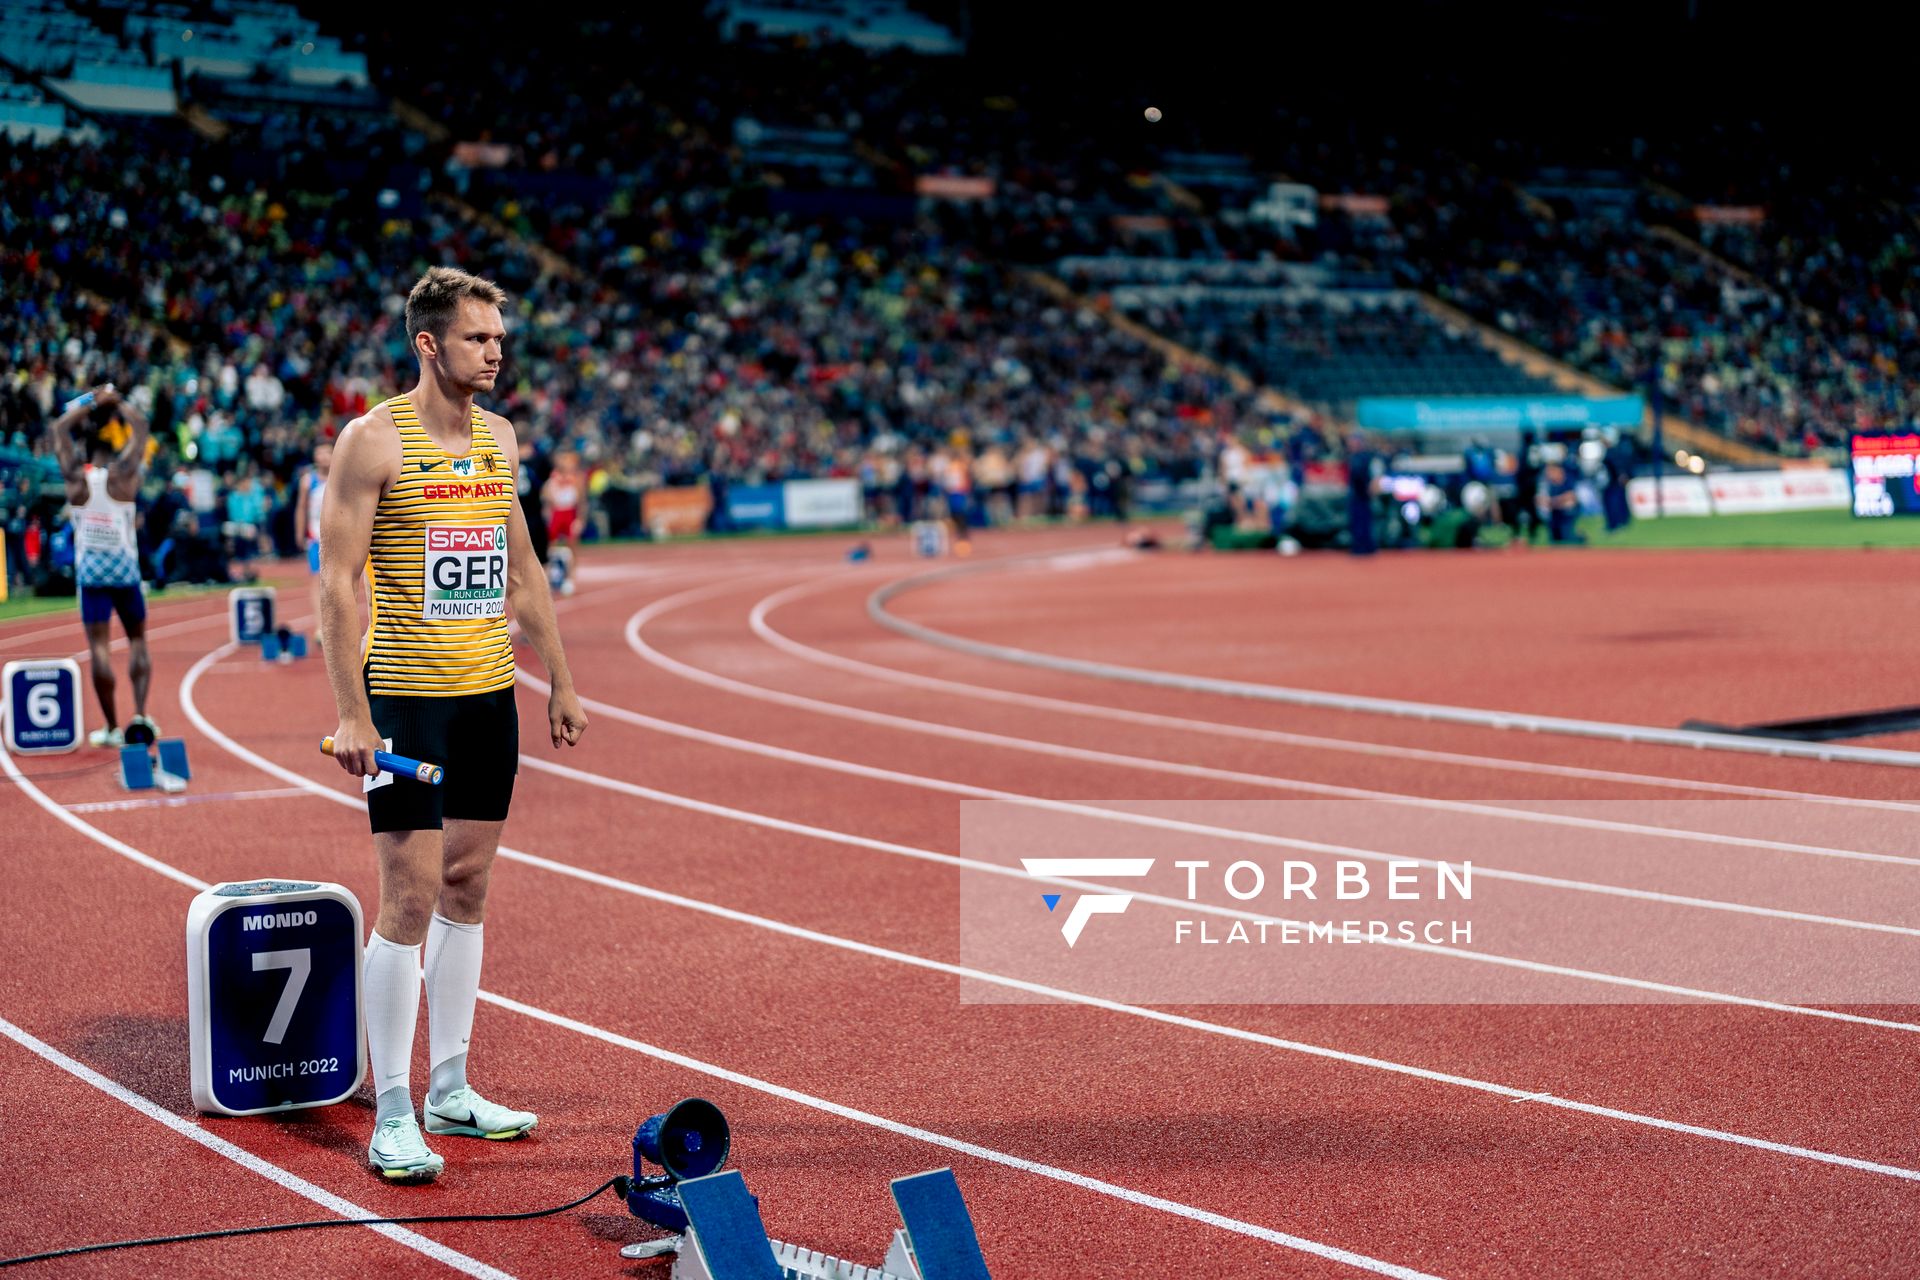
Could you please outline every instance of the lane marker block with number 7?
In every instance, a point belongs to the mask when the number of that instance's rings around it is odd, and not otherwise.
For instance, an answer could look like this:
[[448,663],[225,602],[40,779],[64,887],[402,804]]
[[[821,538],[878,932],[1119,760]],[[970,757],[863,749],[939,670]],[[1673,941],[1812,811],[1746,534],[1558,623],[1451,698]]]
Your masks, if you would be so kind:
[[200,1111],[244,1115],[332,1105],[353,1095],[362,1080],[364,1028],[360,997],[362,917],[358,900],[343,885],[270,879],[216,885],[194,897],[186,922],[191,1096]]

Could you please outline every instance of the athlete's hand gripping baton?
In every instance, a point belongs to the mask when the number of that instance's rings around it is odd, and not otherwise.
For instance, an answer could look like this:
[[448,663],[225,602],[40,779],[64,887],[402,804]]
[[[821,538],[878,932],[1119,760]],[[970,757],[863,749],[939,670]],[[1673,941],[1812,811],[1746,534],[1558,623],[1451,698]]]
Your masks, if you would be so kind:
[[[441,785],[445,772],[441,766],[416,760],[384,751],[375,751],[374,756],[376,765],[380,770],[406,777],[431,785]],[[334,740],[330,735],[321,740],[320,748],[323,754],[332,755]]]

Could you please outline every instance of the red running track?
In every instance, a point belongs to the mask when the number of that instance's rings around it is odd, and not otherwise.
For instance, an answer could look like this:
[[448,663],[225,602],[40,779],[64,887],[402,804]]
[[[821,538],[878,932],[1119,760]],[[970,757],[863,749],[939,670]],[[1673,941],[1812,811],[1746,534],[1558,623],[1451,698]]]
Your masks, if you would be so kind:
[[[1277,798],[1233,784],[825,715],[688,674],[1005,738],[1407,795],[1497,802],[1687,800],[1701,828],[1756,837],[1724,794],[1323,749],[1079,717],[879,680],[797,657],[751,629],[752,607],[783,587],[820,583],[763,619],[804,647],[947,680],[1197,720],[1483,757],[1899,802],[1913,791],[1907,772],[1508,735],[1126,687],[969,659],[904,640],[865,617],[868,590],[918,567],[889,539],[871,572],[845,567],[837,540],[624,551],[592,557],[562,624],[583,691],[603,705],[582,748],[555,757],[540,731],[544,699],[522,688],[524,768],[496,884],[473,1069],[483,1088],[543,1111],[539,1135],[511,1146],[447,1143],[448,1174],[426,1190],[386,1187],[360,1166],[370,1098],[288,1120],[195,1118],[188,1103],[180,923],[192,889],[124,856],[133,849],[199,882],[273,874],[331,878],[374,900],[366,837],[344,777],[311,752],[332,715],[320,664],[270,669],[222,650],[218,602],[173,607],[156,639],[156,715],[190,739],[198,804],[125,808],[100,755],[21,761],[29,785],[88,831],[63,823],[19,785],[4,793],[10,928],[0,938],[0,1018],[62,1054],[310,1186],[381,1214],[535,1208],[571,1198],[625,1168],[634,1122],[689,1093],[713,1097],[735,1124],[735,1153],[775,1235],[875,1263],[892,1224],[886,1178],[951,1163],[962,1181],[996,1276],[1308,1275],[1387,1269],[1442,1275],[1903,1274],[1920,1241],[1920,1129],[1907,1085],[1920,1065],[1920,1006],[1846,1006],[1852,1022],[1722,1003],[1608,1003],[1615,991],[1556,978],[1530,1004],[1201,1006],[1135,1011],[1071,1002],[973,1004],[960,998],[959,870],[924,855],[960,855],[959,796],[899,776],[1067,800]],[[1708,661],[1672,681],[1701,699],[1677,710],[1640,683],[1638,642],[1592,647],[1585,603],[1639,581],[1657,601],[1683,577],[1694,609],[1771,636],[1780,625],[1750,572],[1695,572],[1680,556],[1575,556],[1143,559],[1048,573],[1000,568],[901,597],[903,614],[1024,647],[1159,667],[1443,701],[1669,724],[1694,713],[1780,718],[1817,704],[1806,688],[1774,680],[1778,706],[1736,688],[1737,663]],[[25,1104],[9,1130],[20,1149],[60,1144],[60,1171],[15,1158],[0,1176],[0,1254],[157,1232],[324,1216],[313,1202],[141,1114],[9,1039],[0,1048]],[[357,1229],[98,1257],[46,1268],[70,1274],[249,1273],[283,1265],[331,1275],[382,1263],[527,1275],[664,1274],[613,1254],[648,1231],[608,1198],[565,1217],[521,1225],[420,1227],[451,1261]],[[1719,874],[1718,898],[1880,921],[1916,920],[1912,865],[1827,861],[1798,884],[1799,855],[1737,846],[1662,861],[1661,841],[1585,829],[1547,843],[1523,823],[1475,818],[1485,860],[1654,890],[1697,889]],[[1699,909],[1528,888],[1528,911],[1601,913],[1622,932],[1619,954],[1580,960],[1625,975],[1648,961],[1630,932],[1689,929]],[[1772,836],[1900,854],[1900,812],[1784,805],[1831,819]],[[1431,645],[1410,627],[1381,663],[1364,604],[1384,593],[1435,610]],[[1508,682],[1490,686],[1470,640],[1487,618],[1524,617],[1527,656],[1499,655]],[[1738,927],[1793,945],[1868,945],[1847,928],[1741,916]],[[1855,572],[1846,556],[1767,558],[1774,593]],[[1780,647],[1852,654],[1879,632],[1829,616]],[[983,538],[982,556],[1107,544],[1082,532]],[[1496,698],[1537,670],[1581,673],[1569,697]],[[1285,636],[1286,672],[1259,661],[1261,636]],[[71,1147],[73,1115],[88,1115],[88,1143]],[[1420,973],[1445,960],[1392,957]]]

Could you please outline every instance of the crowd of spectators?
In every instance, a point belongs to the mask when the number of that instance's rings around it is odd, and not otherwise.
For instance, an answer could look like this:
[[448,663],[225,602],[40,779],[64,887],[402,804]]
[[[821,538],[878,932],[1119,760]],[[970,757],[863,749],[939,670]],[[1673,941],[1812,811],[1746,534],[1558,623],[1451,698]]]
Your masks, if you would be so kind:
[[[640,491],[700,480],[719,488],[825,474],[859,477],[874,518],[906,518],[925,505],[962,506],[975,518],[1123,510],[1132,482],[1205,473],[1223,438],[1273,445],[1310,424],[1278,419],[1212,366],[1170,359],[1090,306],[1036,286],[1022,268],[1123,251],[1214,261],[1299,263],[1379,284],[1421,287],[1613,384],[1657,388],[1672,411],[1732,436],[1793,453],[1835,444],[1850,428],[1913,420],[1916,326],[1912,203],[1896,163],[1880,174],[1744,164],[1720,138],[1625,144],[1596,158],[1630,174],[1630,199],[1596,208],[1528,192],[1554,145],[1483,133],[1463,152],[1437,128],[1393,130],[1352,115],[1275,107],[1208,118],[1209,135],[1175,111],[1150,148],[1134,107],[1071,78],[982,71],[970,61],[761,41],[723,47],[698,11],[672,7],[634,19],[569,19],[526,48],[479,21],[423,44],[403,20],[370,41],[374,74],[424,131],[368,108],[252,113],[221,141],[163,121],[47,148],[0,140],[1,424],[9,526],[51,519],[26,496],[47,478],[29,464],[50,407],[94,380],[139,388],[163,445],[155,473],[195,520],[216,543],[233,560],[285,525],[291,482],[314,444],[412,377],[400,310],[404,285],[434,261],[483,271],[512,293],[510,364],[497,404],[543,452],[572,447],[588,462],[606,533],[637,532]],[[1452,361],[1459,340],[1398,312],[1285,306],[1220,313],[1167,304],[1134,315],[1313,400],[1303,368],[1350,345],[1413,362]],[[1245,190],[1186,190],[1152,176],[1162,153],[1206,146],[1240,152],[1247,171],[1387,199],[1386,215],[1329,207],[1312,226],[1277,227],[1249,215]],[[919,200],[914,179],[926,173],[985,180],[991,200]],[[1692,226],[1691,200],[1764,206],[1759,226]],[[755,150],[786,129],[798,150]],[[1788,155],[1794,144],[1774,136],[1754,153]],[[1654,232],[1676,224],[1707,250]]]
[[1843,445],[1849,431],[1912,423],[1920,413],[1920,388],[1912,373],[1920,356],[1920,234],[1910,159],[1898,154],[1866,167],[1828,156],[1809,137],[1756,124],[1649,138],[1607,133],[1573,139],[1511,119],[1489,132],[1319,121],[1281,109],[1260,141],[1268,164],[1323,191],[1384,196],[1390,209],[1367,240],[1353,218],[1336,210],[1293,238],[1305,248],[1333,249],[1442,297],[1487,322],[1615,386],[1659,393],[1669,411],[1761,448],[1799,455]]
[[[489,208],[516,231],[567,259],[562,269],[416,189],[394,191],[392,166],[362,167],[342,185],[339,166],[282,155],[272,172],[237,181],[230,148],[152,129],[95,143],[37,147],[0,141],[0,242],[8,300],[0,425],[19,445],[45,453],[40,427],[54,405],[98,380],[135,388],[163,446],[154,473],[191,494],[194,524],[236,562],[285,533],[294,477],[315,442],[405,383],[412,371],[400,318],[404,289],[429,262],[453,262],[494,276],[512,292],[512,360],[498,403],[544,451],[571,446],[589,461],[609,533],[639,533],[637,494],[651,486],[705,480],[717,487],[827,474],[860,477],[877,518],[908,516],[935,503],[985,517],[1115,511],[1116,476],[1198,474],[1217,429],[1254,419],[1250,395],[1219,376],[1176,364],[1082,308],[1055,300],[1001,265],[946,239],[937,223],[861,225],[773,212],[723,148],[701,141],[662,158],[680,180],[643,204],[631,183],[591,213],[531,200]],[[9,477],[42,495],[28,522],[48,522],[54,486],[15,467]]]
[[[1687,238],[1656,235],[1644,198],[1624,212],[1545,207],[1509,187],[1488,192],[1472,212],[1410,200],[1402,207],[1419,231],[1409,269],[1440,297],[1616,386],[1659,392],[1668,410],[1730,437],[1783,453],[1804,454],[1844,443],[1849,431],[1912,422],[1920,403],[1914,382],[1900,373],[1900,352],[1916,340],[1911,298],[1884,300],[1873,327],[1827,321],[1797,300],[1795,290],[1729,265]],[[1795,284],[1821,264],[1773,272]],[[1709,236],[1708,248],[1725,247],[1728,238]]]

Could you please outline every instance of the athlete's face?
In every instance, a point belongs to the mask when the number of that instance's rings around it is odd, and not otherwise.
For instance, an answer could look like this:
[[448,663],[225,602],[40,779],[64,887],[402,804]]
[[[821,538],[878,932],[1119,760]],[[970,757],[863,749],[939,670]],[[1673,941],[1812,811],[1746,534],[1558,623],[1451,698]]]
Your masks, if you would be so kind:
[[323,478],[329,476],[333,450],[332,444],[321,444],[315,447],[313,458],[314,470]]
[[501,314],[497,307],[472,299],[463,299],[455,318],[449,323],[444,341],[438,345],[436,361],[443,375],[456,386],[470,393],[489,391],[494,387],[502,363],[505,332]]

